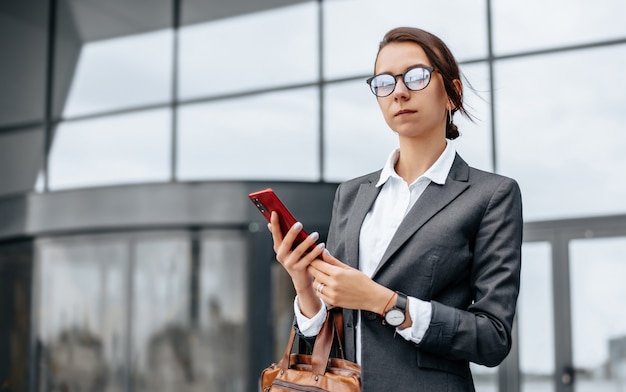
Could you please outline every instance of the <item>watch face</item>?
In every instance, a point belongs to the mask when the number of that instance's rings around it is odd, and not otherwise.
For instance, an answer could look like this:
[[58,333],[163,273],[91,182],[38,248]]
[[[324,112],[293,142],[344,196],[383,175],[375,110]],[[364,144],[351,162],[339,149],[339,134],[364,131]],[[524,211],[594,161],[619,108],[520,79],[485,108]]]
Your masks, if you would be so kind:
[[395,308],[394,308],[390,310],[385,314],[385,319],[386,323],[392,326],[396,327],[400,325],[405,321],[405,317],[404,312],[399,309]]

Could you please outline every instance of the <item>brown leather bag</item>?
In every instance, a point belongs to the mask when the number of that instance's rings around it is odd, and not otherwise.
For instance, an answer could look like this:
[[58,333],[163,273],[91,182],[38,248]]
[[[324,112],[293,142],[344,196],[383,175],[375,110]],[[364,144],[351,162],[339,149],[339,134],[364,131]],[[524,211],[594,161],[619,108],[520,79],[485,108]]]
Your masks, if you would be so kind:
[[334,336],[338,338],[339,351],[343,357],[343,346],[342,341],[343,330],[341,309],[335,308],[328,312],[325,322],[316,339],[311,355],[303,354],[291,354],[295,336],[295,330],[292,325],[290,337],[283,358],[277,363],[271,365],[262,371],[260,379],[260,391],[264,392],[285,391],[311,391],[356,392],[361,390],[361,369],[359,365],[342,358],[331,358],[330,354]]

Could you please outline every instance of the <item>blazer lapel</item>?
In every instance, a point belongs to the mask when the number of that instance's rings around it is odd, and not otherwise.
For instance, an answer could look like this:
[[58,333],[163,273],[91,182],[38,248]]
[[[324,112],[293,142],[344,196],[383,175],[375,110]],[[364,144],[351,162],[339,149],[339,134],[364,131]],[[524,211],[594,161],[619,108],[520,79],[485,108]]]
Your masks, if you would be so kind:
[[468,179],[469,175],[469,167],[461,157],[457,154],[445,184],[441,185],[431,182],[403,220],[397,230],[384,254],[378,266],[372,276],[374,277],[379,271],[410,237],[435,215],[447,205],[455,199],[469,187]]
[[379,194],[381,187],[377,188],[375,185],[380,176],[380,170],[367,178],[367,181],[360,185],[355,201],[353,209],[349,218],[345,232],[347,236],[346,244],[346,258],[345,262],[352,267],[358,268],[360,230],[366,215]]

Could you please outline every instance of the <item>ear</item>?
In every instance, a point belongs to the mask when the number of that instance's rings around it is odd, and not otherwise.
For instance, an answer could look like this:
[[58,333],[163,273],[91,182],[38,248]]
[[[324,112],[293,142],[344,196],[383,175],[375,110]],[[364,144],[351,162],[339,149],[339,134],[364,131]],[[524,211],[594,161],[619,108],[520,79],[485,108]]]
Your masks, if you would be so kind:
[[[460,79],[454,79],[452,82],[454,88],[459,96],[462,96],[463,87],[462,83]],[[447,110],[456,110],[457,108],[456,104],[449,98],[448,97],[448,101]]]

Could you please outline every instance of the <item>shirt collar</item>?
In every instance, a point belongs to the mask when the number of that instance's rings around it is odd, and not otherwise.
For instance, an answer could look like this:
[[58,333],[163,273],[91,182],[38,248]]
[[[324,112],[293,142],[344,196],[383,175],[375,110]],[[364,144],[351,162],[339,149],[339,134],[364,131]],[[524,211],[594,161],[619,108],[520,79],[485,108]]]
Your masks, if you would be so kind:
[[[456,150],[451,143],[447,142],[446,147],[442,153],[432,166],[421,176],[416,181],[424,177],[438,184],[443,185],[447,178],[455,158]],[[384,166],[383,166],[379,180],[376,185],[376,187],[380,187],[391,177],[402,179],[396,172],[394,167],[398,160],[400,154],[400,150],[398,147],[389,155]]]

